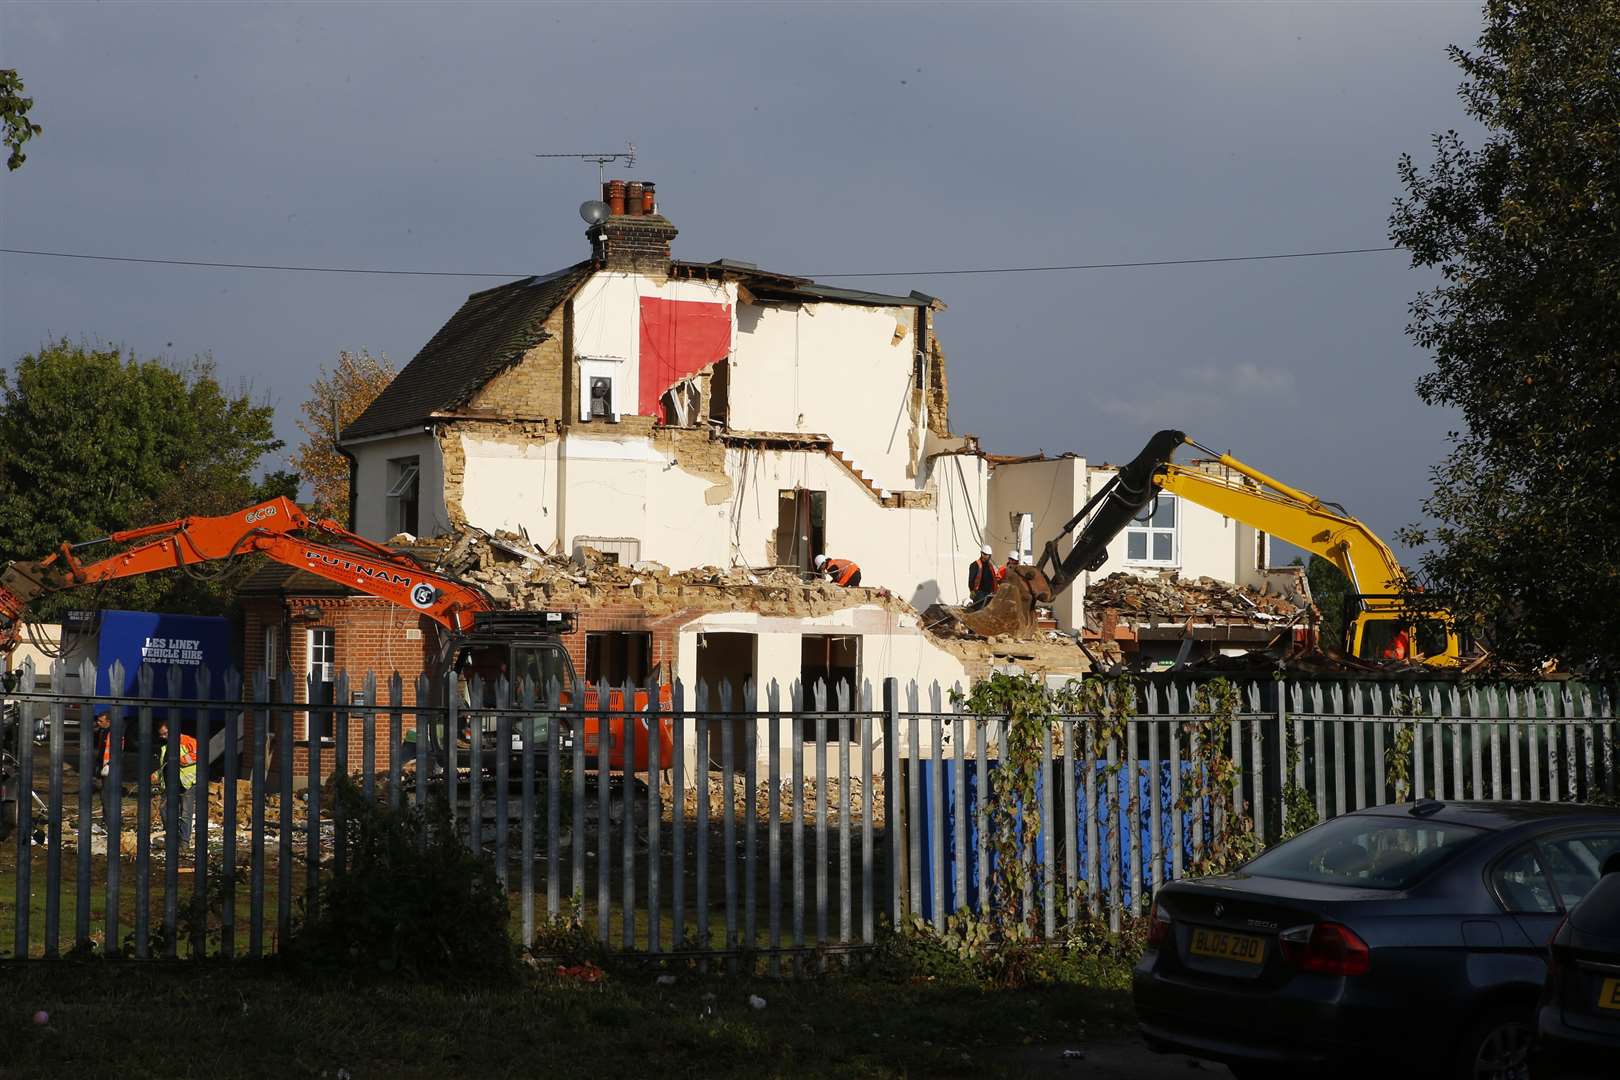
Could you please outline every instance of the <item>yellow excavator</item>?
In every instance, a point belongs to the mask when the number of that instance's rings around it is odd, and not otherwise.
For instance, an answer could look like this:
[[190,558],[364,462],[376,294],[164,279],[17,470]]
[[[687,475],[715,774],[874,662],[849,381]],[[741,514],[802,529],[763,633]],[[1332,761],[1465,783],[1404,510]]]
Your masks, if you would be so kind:
[[[1106,562],[1108,544],[1164,492],[1208,508],[1327,559],[1346,575],[1351,587],[1346,602],[1354,606],[1354,616],[1347,626],[1343,652],[1369,664],[1419,662],[1434,667],[1455,667],[1461,663],[1462,648],[1453,617],[1443,604],[1410,592],[1406,576],[1387,543],[1341,506],[1281,482],[1227,454],[1202,446],[1177,430],[1159,431],[1136,458],[1121,468],[1053,538],[1033,566],[1013,568],[986,606],[961,613],[961,621],[980,634],[1026,636],[1037,604],[1049,603],[1083,573],[1097,570]],[[1183,444],[1199,450],[1223,471],[1177,465],[1172,456]],[[1058,542],[1073,533],[1075,538],[1067,553],[1059,553]]]

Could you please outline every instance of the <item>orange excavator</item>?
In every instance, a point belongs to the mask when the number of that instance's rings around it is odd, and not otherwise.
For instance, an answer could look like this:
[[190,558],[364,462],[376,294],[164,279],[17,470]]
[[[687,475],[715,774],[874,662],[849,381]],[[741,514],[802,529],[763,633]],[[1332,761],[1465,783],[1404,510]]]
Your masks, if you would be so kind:
[[[425,567],[410,555],[360,537],[332,520],[312,520],[289,499],[279,497],[233,513],[214,517],[196,516],[130,530],[75,544],[63,543],[56,553],[36,561],[8,563],[0,574],[0,655],[8,654],[21,639],[30,603],[44,594],[146,574],[260,554],[426,616],[442,628],[438,668],[464,674],[507,675],[515,689],[531,679],[538,697],[555,682],[565,707],[573,707],[575,668],[559,637],[572,629],[571,612],[499,610],[480,587]],[[635,762],[646,768],[650,730],[656,730],[663,763],[671,762],[673,745],[670,721],[630,720]],[[612,717],[608,722],[612,767],[623,768],[626,720]],[[588,757],[595,764],[600,739],[599,719],[586,715],[582,735]],[[90,563],[81,562],[80,551],[104,545],[127,545]],[[627,704],[622,690],[610,690],[605,708],[621,714]],[[581,705],[588,712],[597,709],[601,701],[595,687],[586,687]],[[651,692],[635,689],[629,705],[638,712],[648,708]],[[658,689],[659,708],[669,709],[669,686]],[[468,710],[495,703],[463,701]]]

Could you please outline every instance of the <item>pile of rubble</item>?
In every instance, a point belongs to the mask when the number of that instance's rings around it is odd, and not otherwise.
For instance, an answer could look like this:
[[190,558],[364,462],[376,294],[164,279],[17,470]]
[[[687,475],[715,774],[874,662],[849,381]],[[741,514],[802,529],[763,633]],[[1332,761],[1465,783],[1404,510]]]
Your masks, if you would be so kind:
[[934,611],[921,616],[911,604],[883,588],[846,588],[790,568],[700,567],[676,572],[653,560],[626,564],[591,547],[580,547],[573,557],[547,553],[520,534],[467,529],[456,536],[420,539],[402,535],[392,541],[435,569],[481,587],[498,606],[527,610],[554,608],[586,610],[602,605],[630,603],[653,615],[687,612],[743,611],[788,618],[819,617],[868,603],[916,620],[939,647],[960,657],[972,673],[1013,662],[1032,670],[1083,671],[1085,664],[1072,637],[1041,631],[1032,640],[984,639],[953,626]]
[[1087,588],[1085,603],[1088,614],[1114,609],[1122,620],[1223,622],[1282,623],[1295,619],[1302,611],[1300,604],[1285,596],[1265,593],[1253,588],[1236,586],[1207,577],[1183,581],[1175,571],[1164,571],[1151,577],[1118,572],[1091,583]]
[[691,609],[715,611],[742,610],[781,616],[819,616],[867,602],[907,614],[916,615],[911,606],[882,588],[846,588],[784,568],[702,567],[676,572],[657,562],[644,561],[626,565],[590,547],[581,547],[574,558],[547,554],[520,535],[499,531],[489,535],[472,529],[455,538],[415,541],[416,554],[429,557],[439,569],[483,588],[497,604],[522,609],[591,606],[632,600],[651,614]]

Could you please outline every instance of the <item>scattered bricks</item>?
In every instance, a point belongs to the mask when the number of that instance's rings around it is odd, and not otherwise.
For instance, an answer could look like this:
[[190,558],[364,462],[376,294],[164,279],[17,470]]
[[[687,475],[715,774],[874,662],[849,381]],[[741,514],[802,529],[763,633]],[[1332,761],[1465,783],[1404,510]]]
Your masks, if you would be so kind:
[[1236,586],[1206,577],[1184,582],[1175,571],[1166,571],[1152,577],[1117,572],[1088,585],[1085,602],[1088,615],[1093,620],[1124,622],[1187,620],[1203,622],[1280,623],[1295,618],[1301,610],[1297,604],[1282,596],[1268,595],[1251,588]]

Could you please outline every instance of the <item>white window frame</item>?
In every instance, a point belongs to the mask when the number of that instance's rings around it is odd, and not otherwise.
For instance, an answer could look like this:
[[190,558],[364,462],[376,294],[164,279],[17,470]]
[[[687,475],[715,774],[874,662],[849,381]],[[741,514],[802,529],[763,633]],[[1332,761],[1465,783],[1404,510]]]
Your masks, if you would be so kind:
[[263,666],[268,681],[275,682],[279,675],[279,663],[280,644],[279,626],[273,623],[267,623],[262,627],[263,635],[262,639],[264,655]]
[[402,497],[415,486],[418,522],[415,529],[410,530],[413,534],[421,528],[421,510],[420,457],[413,455],[388,460],[387,464],[390,470],[397,468],[399,473],[385,493],[390,528],[394,534],[407,531],[401,508]]
[[1026,565],[1033,565],[1034,527],[1034,514],[1027,512],[1014,512],[1012,516],[1014,539],[1014,548],[1019,551],[1022,562]]
[[[306,631],[306,688],[312,683],[336,683],[335,627],[309,627]],[[320,648],[329,655],[330,659],[316,660],[317,635],[325,635],[327,643]],[[317,714],[313,712],[305,712],[304,739],[308,741],[311,728],[311,721]],[[331,736],[322,735],[320,740],[323,745],[330,745],[334,741]]]
[[590,387],[592,378],[606,378],[610,380],[613,411],[607,422],[619,423],[622,415],[628,379],[625,374],[624,362],[621,358],[609,357],[580,357],[578,362],[579,368],[579,421],[587,423],[593,422],[591,411]]
[[[1164,500],[1171,500],[1175,521],[1171,527],[1155,527],[1133,521],[1125,530],[1125,563],[1133,566],[1180,567],[1180,531],[1182,518],[1179,496],[1161,492],[1156,498],[1162,506]],[[1171,552],[1168,560],[1153,557],[1153,537],[1168,534],[1171,541]],[[1130,539],[1133,534],[1142,534],[1145,538],[1145,558],[1131,558],[1130,553]],[[1154,509],[1154,503],[1150,502],[1147,509]]]

